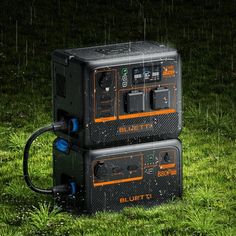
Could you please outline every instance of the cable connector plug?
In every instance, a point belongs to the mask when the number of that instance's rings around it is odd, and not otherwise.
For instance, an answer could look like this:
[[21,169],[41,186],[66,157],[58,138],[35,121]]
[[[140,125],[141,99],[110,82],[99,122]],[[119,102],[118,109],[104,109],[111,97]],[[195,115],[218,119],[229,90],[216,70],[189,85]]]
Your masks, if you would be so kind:
[[76,118],[72,118],[68,120],[63,120],[56,122],[52,124],[52,127],[54,131],[60,131],[58,130],[64,131],[68,131],[69,133],[73,133],[78,131],[79,127],[78,119]]
[[63,194],[74,195],[78,192],[78,184],[77,186],[76,182],[72,181],[67,184],[54,186],[52,189],[52,194],[55,195]]
[[68,129],[67,128],[67,125],[65,121],[57,121],[59,122],[54,122],[52,125],[53,131],[64,130]]
[[57,185],[59,186],[54,186],[52,189],[52,191],[53,195],[62,194],[70,194],[71,191],[69,186],[67,185]]

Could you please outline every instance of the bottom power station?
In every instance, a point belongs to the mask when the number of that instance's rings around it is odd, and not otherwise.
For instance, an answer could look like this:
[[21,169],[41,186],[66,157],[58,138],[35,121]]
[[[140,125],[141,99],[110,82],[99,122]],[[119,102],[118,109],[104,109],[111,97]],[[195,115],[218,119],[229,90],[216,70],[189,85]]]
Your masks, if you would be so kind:
[[53,154],[54,185],[63,185],[68,184],[71,190],[69,194],[59,194],[55,197],[57,204],[68,210],[78,213],[94,213],[98,211],[118,211],[126,207],[141,205],[145,207],[155,206],[182,195],[182,165],[181,144],[179,140],[169,140],[125,146],[93,150],[88,150],[82,149],[76,146],[70,146],[64,139],[56,139],[54,143]]

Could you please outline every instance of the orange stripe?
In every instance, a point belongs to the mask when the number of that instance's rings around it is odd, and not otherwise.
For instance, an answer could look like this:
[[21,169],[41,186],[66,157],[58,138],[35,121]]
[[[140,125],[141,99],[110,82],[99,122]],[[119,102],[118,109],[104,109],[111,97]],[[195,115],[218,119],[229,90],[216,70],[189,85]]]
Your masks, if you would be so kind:
[[118,180],[117,180],[102,182],[94,183],[94,187],[100,186],[109,185],[120,183],[135,181],[142,180],[143,177],[141,176],[137,177],[129,178]]
[[171,175],[176,175],[177,174],[177,170],[175,169],[171,170],[169,170]]
[[175,71],[168,71],[164,73],[163,74],[164,77],[174,76],[175,75]]
[[118,119],[115,117],[105,117],[103,118],[96,118],[95,120],[96,124],[97,122],[101,122],[112,121]]
[[121,115],[120,114],[119,119],[124,119],[135,118],[140,117],[151,116],[163,114],[175,113],[177,111],[174,109],[164,109],[166,110],[161,110],[157,111],[149,112],[138,113],[125,115]]
[[176,167],[176,164],[174,163],[170,164],[166,164],[160,165],[160,169],[174,168]]

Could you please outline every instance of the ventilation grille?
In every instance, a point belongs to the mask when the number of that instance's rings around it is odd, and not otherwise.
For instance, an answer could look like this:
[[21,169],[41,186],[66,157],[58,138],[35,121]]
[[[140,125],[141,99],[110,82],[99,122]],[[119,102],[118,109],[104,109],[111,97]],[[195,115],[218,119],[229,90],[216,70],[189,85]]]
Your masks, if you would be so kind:
[[56,95],[63,97],[66,97],[66,80],[65,76],[64,76],[60,74],[56,74]]

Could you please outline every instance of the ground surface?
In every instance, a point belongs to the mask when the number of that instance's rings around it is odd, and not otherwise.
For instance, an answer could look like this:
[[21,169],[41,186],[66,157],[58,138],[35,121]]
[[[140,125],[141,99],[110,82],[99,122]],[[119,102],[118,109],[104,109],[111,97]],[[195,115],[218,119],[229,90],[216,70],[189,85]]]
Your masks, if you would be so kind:
[[[78,0],[68,1],[59,0],[49,1],[24,1],[2,0],[0,6],[0,153],[0,235],[202,235],[236,235],[236,191],[235,187],[236,173],[236,101],[236,1],[216,1],[210,0],[189,2],[184,0],[160,1],[142,1],[138,0],[122,1],[97,1],[96,5],[89,0],[83,1]],[[77,217],[66,213],[59,212],[54,208],[50,198],[35,194],[26,187],[22,177],[22,160],[23,148],[27,137],[35,129],[51,122],[51,109],[50,53],[54,49],[144,39],[144,38],[168,44],[177,48],[181,54],[183,63],[183,92],[184,128],[180,137],[183,143],[184,179],[184,195],[182,200],[177,201],[147,210],[140,208],[125,209],[120,213],[100,213],[94,216]],[[30,165],[34,181],[39,185],[46,187],[51,185],[51,143],[54,137],[49,135],[36,142]]]

